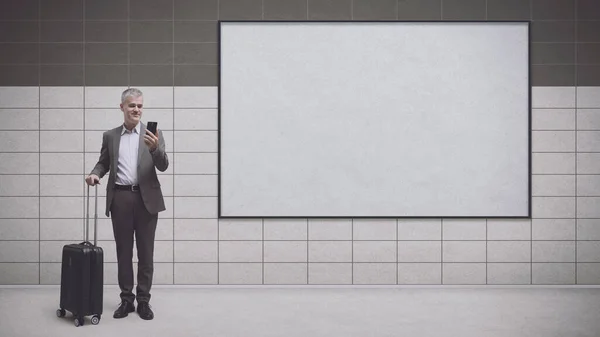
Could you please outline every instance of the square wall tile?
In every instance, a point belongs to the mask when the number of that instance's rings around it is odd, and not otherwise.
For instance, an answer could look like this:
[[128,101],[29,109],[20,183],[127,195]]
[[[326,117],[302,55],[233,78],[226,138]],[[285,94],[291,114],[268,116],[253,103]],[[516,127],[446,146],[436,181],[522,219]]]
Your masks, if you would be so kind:
[[83,146],[84,136],[84,131],[40,131],[40,152],[83,152],[84,148]]
[[112,87],[108,86],[104,87],[95,86],[89,87],[85,87],[85,108],[108,108],[119,109],[119,105],[121,104],[121,93],[128,88],[125,86]]
[[[39,239],[44,240],[78,241],[83,240],[84,233],[83,228],[85,221],[84,219],[39,219],[40,236]],[[90,237],[93,237],[93,219],[90,222]],[[111,235],[112,233],[112,225],[111,227]],[[111,239],[112,237],[107,238]]]
[[174,109],[174,129],[179,130],[218,130],[218,113],[217,109]]
[[2,121],[2,125],[0,125],[0,130],[38,130],[40,125],[39,120],[39,109],[0,109],[0,120]]
[[600,109],[577,109],[577,130],[600,130]]
[[577,218],[600,218],[600,197],[577,197]]
[[309,253],[309,262],[352,262],[352,241],[309,241],[308,247]]
[[531,262],[531,241],[488,241],[487,246],[487,262]]
[[382,219],[358,219],[353,221],[353,240],[396,240],[397,222],[396,220]]
[[174,197],[174,207],[175,205],[174,213],[176,218],[217,218],[217,198],[211,197]]
[[352,0],[308,0],[308,20],[352,20]]
[[176,164],[173,169],[175,174],[218,174],[218,155],[215,153],[176,153],[171,157]]
[[308,258],[307,241],[265,241],[263,246],[264,252],[264,262],[307,262]]
[[577,175],[577,196],[589,196],[591,197],[596,196],[600,196],[600,175]]
[[40,117],[40,129],[45,130],[83,130],[84,124],[84,109],[41,109],[39,113]]
[[600,153],[577,153],[577,174],[600,174]]
[[577,240],[600,240],[600,219],[577,219]]
[[532,152],[575,152],[575,139],[576,133],[573,131],[532,131]]
[[444,0],[442,7],[442,20],[482,20],[486,19],[487,0]]
[[309,240],[352,240],[352,219],[325,219],[321,220],[313,219],[308,219],[308,234]]
[[169,285],[173,284],[173,280],[174,276],[173,271],[173,263],[155,263],[154,268],[154,272],[153,283],[159,285]]
[[525,285],[531,283],[531,263],[487,263],[487,284],[504,285]]
[[36,240],[40,239],[40,219],[0,219],[0,240]]
[[575,109],[532,109],[532,130],[575,130]]
[[322,285],[326,285],[328,284],[333,285],[352,284],[352,263],[308,263],[309,272],[308,283],[311,284]]
[[531,220],[527,219],[487,219],[487,240],[531,240]]
[[0,131],[0,138],[2,141],[0,144],[0,152],[38,152],[40,147],[39,132],[35,131]]
[[308,13],[307,9],[308,1],[304,0],[263,0],[263,14],[265,20],[306,20]]
[[575,182],[576,175],[532,175],[532,196],[575,196],[576,182]]
[[354,263],[353,268],[353,284],[377,285],[382,284],[396,284],[397,272],[397,267],[396,263]]
[[447,284],[449,285],[454,284],[461,285],[482,284],[486,283],[486,263],[443,263],[443,284]]
[[578,241],[577,244],[577,262],[585,262],[596,263],[600,262],[600,241]]
[[441,20],[442,16],[442,0],[404,0],[397,2],[398,8],[397,16],[398,20]]
[[84,108],[84,87],[52,87],[42,86],[40,89],[40,108]]
[[418,285],[437,284],[441,284],[441,276],[442,272],[441,263],[398,263],[398,284]]
[[[45,218],[83,218],[84,214],[84,198],[83,197],[40,197],[39,201],[40,207],[40,217]],[[100,205],[104,205],[99,198],[98,203]]]
[[17,198],[9,197],[0,197],[0,218],[39,218],[40,214],[40,201],[38,197],[21,197]]
[[532,197],[532,214],[533,218],[575,218],[575,197]]
[[532,219],[532,240],[575,240],[575,219]]
[[377,1],[367,0],[354,0],[352,3],[352,18],[355,20],[395,20],[397,16],[397,12],[398,2],[394,0],[381,0]]
[[207,0],[203,1],[189,0],[175,0],[174,3],[174,16],[175,20],[218,20],[218,0]]
[[37,176],[27,175],[0,175],[0,196],[9,197],[32,196],[39,196],[39,182]]
[[532,267],[532,278],[533,280],[532,284],[545,285],[566,285],[575,284],[575,263],[534,263]]
[[217,284],[218,282],[218,263],[174,263],[174,284],[188,285]]
[[174,219],[174,227],[173,232],[175,240],[218,240],[218,219]]
[[[119,108],[105,109],[89,108],[85,110],[85,120],[86,140],[92,137],[96,141],[93,143],[99,143],[98,149],[99,151],[102,140],[102,133],[123,124],[123,112],[118,109]],[[87,136],[89,132],[90,137]]]
[[397,262],[396,257],[397,244],[396,241],[353,241],[353,262]]
[[575,153],[532,153],[532,174],[575,174],[576,155]]
[[219,262],[263,262],[263,245],[261,241],[219,241]]
[[40,94],[39,96],[40,87],[36,86],[31,87],[0,87],[0,108],[40,108]]
[[532,108],[576,108],[576,88],[572,87],[563,87],[558,86],[554,87],[532,87]]
[[0,243],[0,263],[13,262],[39,262],[40,258],[39,241],[14,241],[2,240]]
[[576,87],[577,93],[577,108],[600,108],[600,87]]
[[40,153],[0,153],[0,174],[38,174],[40,171]]
[[442,241],[399,241],[397,249],[398,251],[398,262],[442,262]]
[[61,263],[40,263],[40,273],[39,277],[40,281],[40,284],[45,285],[60,285],[61,281],[61,267],[62,269]]
[[262,219],[219,219],[219,240],[262,240]]
[[486,242],[470,241],[443,241],[443,262],[486,262]]
[[442,223],[441,219],[398,219],[398,240],[441,240],[442,234]]
[[307,240],[308,224],[307,219],[264,219],[264,240]]
[[174,241],[174,262],[179,263],[211,262],[215,263],[218,262],[218,245],[217,241]]
[[218,175],[174,175],[174,194],[177,196],[209,196],[214,197],[218,196]]
[[175,87],[174,97],[175,103],[175,108],[218,108],[218,91],[217,87]]
[[0,284],[5,285],[16,285],[35,284],[39,284],[39,263],[0,263]]
[[82,175],[40,175],[40,196],[59,196],[74,197],[83,196],[85,186],[86,186]]
[[218,152],[218,135],[217,131],[177,131],[174,136],[174,150],[177,152]]
[[444,240],[486,240],[486,219],[444,219],[442,222],[443,231],[442,236]]
[[600,285],[600,264],[596,263],[577,263],[577,284],[594,285]]
[[532,262],[575,262],[575,241],[532,241]]
[[258,263],[219,263],[219,284],[262,284],[263,276],[262,264]]
[[577,131],[577,152],[600,152],[600,131]]
[[264,284],[280,284],[284,285],[287,284],[292,285],[303,284],[307,284],[308,280],[308,265],[305,263],[264,263]]

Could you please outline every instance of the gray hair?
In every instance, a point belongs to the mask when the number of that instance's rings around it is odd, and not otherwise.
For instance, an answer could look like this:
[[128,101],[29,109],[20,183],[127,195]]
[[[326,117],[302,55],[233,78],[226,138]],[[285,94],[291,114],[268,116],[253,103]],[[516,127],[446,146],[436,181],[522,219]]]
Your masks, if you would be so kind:
[[124,103],[129,96],[136,97],[144,96],[140,89],[134,88],[130,88],[123,91],[123,92],[121,96],[121,103]]

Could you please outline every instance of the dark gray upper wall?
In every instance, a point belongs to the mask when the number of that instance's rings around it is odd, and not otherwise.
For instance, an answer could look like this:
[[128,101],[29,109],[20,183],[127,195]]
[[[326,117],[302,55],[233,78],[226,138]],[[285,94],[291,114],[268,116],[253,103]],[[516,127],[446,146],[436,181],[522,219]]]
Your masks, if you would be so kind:
[[218,20],[508,20],[532,20],[532,85],[537,86],[600,86],[600,0],[594,0],[0,0],[0,86],[129,86],[216,86],[218,78],[217,41]]

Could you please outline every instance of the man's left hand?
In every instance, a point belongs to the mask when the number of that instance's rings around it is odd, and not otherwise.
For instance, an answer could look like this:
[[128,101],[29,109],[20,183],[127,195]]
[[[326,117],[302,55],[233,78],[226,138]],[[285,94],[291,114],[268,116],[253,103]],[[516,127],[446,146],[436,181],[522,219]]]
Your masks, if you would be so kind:
[[159,130],[157,128],[156,133],[156,135],[151,133],[150,131],[146,129],[146,133],[144,136],[144,141],[145,143],[148,147],[151,152],[155,151],[158,147],[159,143],[159,139],[157,135],[159,134]]

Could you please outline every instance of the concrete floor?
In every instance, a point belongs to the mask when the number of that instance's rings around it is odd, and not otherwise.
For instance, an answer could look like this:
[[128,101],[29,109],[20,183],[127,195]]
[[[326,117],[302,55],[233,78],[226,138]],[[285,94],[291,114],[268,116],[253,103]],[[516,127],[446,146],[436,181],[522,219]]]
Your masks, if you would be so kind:
[[173,337],[177,336],[260,337],[297,337],[403,336],[426,337],[430,336],[477,337],[600,337],[600,288],[331,288],[222,288],[201,288],[153,287],[151,304],[155,314],[155,320],[145,322],[134,313],[123,319],[112,319],[112,313],[119,303],[117,287],[106,286],[105,290],[104,315],[99,325],[92,326],[88,316],[83,327],[75,328],[70,312],[64,319],[55,316],[59,301],[59,287],[0,287],[0,336],[7,337],[27,336],[150,336]]

